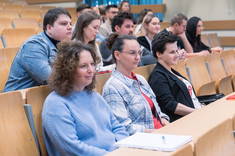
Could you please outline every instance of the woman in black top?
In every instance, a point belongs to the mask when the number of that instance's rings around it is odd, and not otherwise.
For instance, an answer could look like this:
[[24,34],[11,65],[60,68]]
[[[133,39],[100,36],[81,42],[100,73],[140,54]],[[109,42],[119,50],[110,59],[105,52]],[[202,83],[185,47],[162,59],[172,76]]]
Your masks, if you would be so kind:
[[211,48],[205,45],[201,40],[201,33],[204,28],[202,21],[199,17],[192,17],[188,20],[186,28],[186,34],[187,38],[190,43],[192,47],[194,52],[208,51],[211,52],[219,52],[223,51],[221,47],[217,47]]

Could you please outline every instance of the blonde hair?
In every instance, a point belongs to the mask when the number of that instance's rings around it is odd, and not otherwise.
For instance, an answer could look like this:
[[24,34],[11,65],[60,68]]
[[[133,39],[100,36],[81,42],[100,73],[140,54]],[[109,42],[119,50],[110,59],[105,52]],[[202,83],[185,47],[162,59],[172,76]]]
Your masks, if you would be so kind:
[[151,21],[152,19],[156,17],[159,18],[159,17],[153,14],[147,14],[144,18],[142,22],[140,31],[138,32],[136,36],[138,37],[142,36],[146,36],[148,32],[149,31],[145,28],[145,24],[148,25]]

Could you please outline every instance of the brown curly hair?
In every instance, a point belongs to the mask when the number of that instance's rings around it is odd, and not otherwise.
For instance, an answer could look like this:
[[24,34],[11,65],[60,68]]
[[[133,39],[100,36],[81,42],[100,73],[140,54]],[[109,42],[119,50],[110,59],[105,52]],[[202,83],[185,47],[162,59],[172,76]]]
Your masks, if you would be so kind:
[[[94,61],[95,64],[96,62],[96,56],[93,50],[93,49],[86,45],[85,45],[79,41],[73,41],[69,40],[71,41],[63,41],[58,44],[58,51],[53,63],[52,64],[52,72],[49,77],[49,84],[50,88],[58,94],[62,96],[65,96],[72,92],[72,86],[74,82],[74,74],[76,71],[80,58],[80,53],[85,50],[89,52],[90,52],[91,55]],[[90,94],[92,91],[95,87],[95,77],[94,75],[92,82],[92,83],[85,87],[88,91]]]

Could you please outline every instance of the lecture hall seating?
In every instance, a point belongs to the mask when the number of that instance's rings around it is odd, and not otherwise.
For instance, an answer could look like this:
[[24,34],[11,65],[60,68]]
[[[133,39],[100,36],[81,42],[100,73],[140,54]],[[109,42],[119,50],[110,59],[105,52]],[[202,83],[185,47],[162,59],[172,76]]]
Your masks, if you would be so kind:
[[48,86],[38,86],[40,87],[35,87],[31,88],[26,91],[26,103],[31,105],[33,114],[36,131],[38,142],[39,142],[40,152],[42,156],[46,156],[48,155],[47,152],[44,142],[42,128],[42,117],[41,117],[43,105],[46,98],[51,92]]
[[223,66],[222,61],[221,63],[220,53],[213,53],[211,54],[206,56],[205,60],[208,66],[208,68],[210,76],[213,81],[216,81],[216,89],[218,93],[225,93],[223,94],[227,95],[233,92],[232,82],[231,81],[232,75],[229,75],[227,76]]
[[16,155],[33,156],[39,156],[35,142],[28,123],[24,110],[23,106],[23,102],[21,93],[18,91],[14,91],[16,92],[1,93],[0,96],[0,124],[1,122],[0,131],[1,140],[0,143],[0,155],[3,156],[7,156],[11,155],[18,156]]
[[5,84],[7,81],[9,74],[11,66],[12,63],[14,58],[17,53],[19,48],[18,47],[16,48],[4,48],[0,49],[0,65],[1,63],[0,70],[1,75],[0,84],[0,94],[3,91]]
[[19,18],[19,15],[20,11],[18,10],[0,10],[0,18]]
[[15,28],[29,28],[34,29],[39,28],[39,18],[13,18],[13,19],[12,21]]
[[40,19],[42,17],[41,12],[40,10],[22,10],[20,13],[21,18],[33,18]]
[[185,63],[186,65],[186,67],[188,67],[190,71],[191,80],[194,87],[195,91],[198,97],[200,95],[205,95],[214,94],[216,93],[215,82],[216,81],[211,81],[211,79],[207,70],[205,63],[205,56],[198,56],[196,57],[188,58]]
[[8,28],[13,28],[12,25],[12,19],[10,18],[0,18],[0,34],[2,34],[3,29]]
[[230,49],[232,50],[223,51],[220,56],[221,56],[221,59],[225,69],[227,75],[232,75],[233,89],[235,92],[235,49]]
[[142,66],[137,68],[133,71],[135,74],[139,74],[143,76],[146,80],[147,82],[149,77],[149,76],[156,65],[157,64],[149,64],[151,65]]
[[229,119],[226,119],[217,125],[212,129],[210,129],[201,136],[199,137],[197,141],[197,145],[195,149],[196,156],[219,156],[223,155],[230,156],[234,156],[235,152],[235,143],[233,133],[233,126],[232,119],[228,118]]
[[35,34],[36,34],[36,30],[35,29],[23,28],[18,28],[13,29],[4,29],[2,35],[4,38],[5,44],[5,48],[20,47],[25,40],[31,36]]
[[95,91],[96,91],[102,95],[102,91],[103,87],[106,82],[110,77],[112,73],[105,73],[103,74],[97,74],[96,76]]
[[181,60],[178,60],[176,65],[172,66],[172,68],[178,72],[188,80],[190,80],[189,76],[188,75],[186,70],[185,61],[184,59],[179,59]]

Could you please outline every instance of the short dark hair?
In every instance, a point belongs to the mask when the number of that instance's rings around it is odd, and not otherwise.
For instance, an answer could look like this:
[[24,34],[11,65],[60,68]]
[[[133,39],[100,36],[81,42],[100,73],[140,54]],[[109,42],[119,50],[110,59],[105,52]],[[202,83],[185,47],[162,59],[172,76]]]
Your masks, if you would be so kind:
[[129,35],[123,35],[119,34],[116,32],[114,33],[112,33],[107,40],[107,44],[106,42],[107,47],[111,50],[114,62],[116,62],[116,57],[115,59],[114,53],[116,50],[120,52],[123,52],[123,47],[125,42],[123,41],[128,40],[137,40],[135,36]]
[[54,23],[58,18],[61,14],[65,14],[66,15],[71,19],[71,16],[69,12],[65,9],[61,7],[57,7],[59,8],[55,8],[48,10],[44,17],[43,22],[43,30],[46,31],[46,28],[48,24],[52,26],[54,25]]
[[172,26],[176,23],[180,25],[181,23],[182,25],[183,20],[186,20],[187,22],[187,17],[181,13],[179,13],[175,15],[174,16],[171,20],[171,26]]
[[115,16],[114,17],[111,23],[112,31],[115,32],[116,32],[115,27],[117,24],[120,28],[121,27],[125,20],[128,19],[132,21],[134,21],[134,17],[133,17],[132,13],[128,12],[120,12]]
[[107,13],[110,9],[111,8],[118,8],[118,6],[116,5],[109,5],[107,6],[106,7],[106,11]]
[[166,44],[169,43],[173,43],[177,41],[178,37],[175,35],[171,34],[167,32],[162,32],[158,33],[158,34],[154,36],[152,43],[152,47],[153,55],[156,59],[157,57],[156,52],[158,52],[162,54],[163,54],[166,49]]
[[[76,72],[78,64],[80,60],[80,53],[85,50],[89,52],[91,55],[94,61],[95,64],[96,62],[96,55],[94,51],[88,46],[80,42],[81,41],[64,40],[58,44],[58,51],[53,63],[52,64],[52,72],[49,77],[49,84],[50,88],[58,94],[62,96],[65,96],[72,92],[72,84],[74,84],[74,73]],[[94,84],[95,82],[95,77],[94,75],[92,82],[92,83],[85,87],[88,91],[88,92],[92,92],[95,86]]]
[[81,3],[79,4],[78,5],[76,9],[76,12],[81,12],[85,9],[91,9],[91,6],[87,4]]

